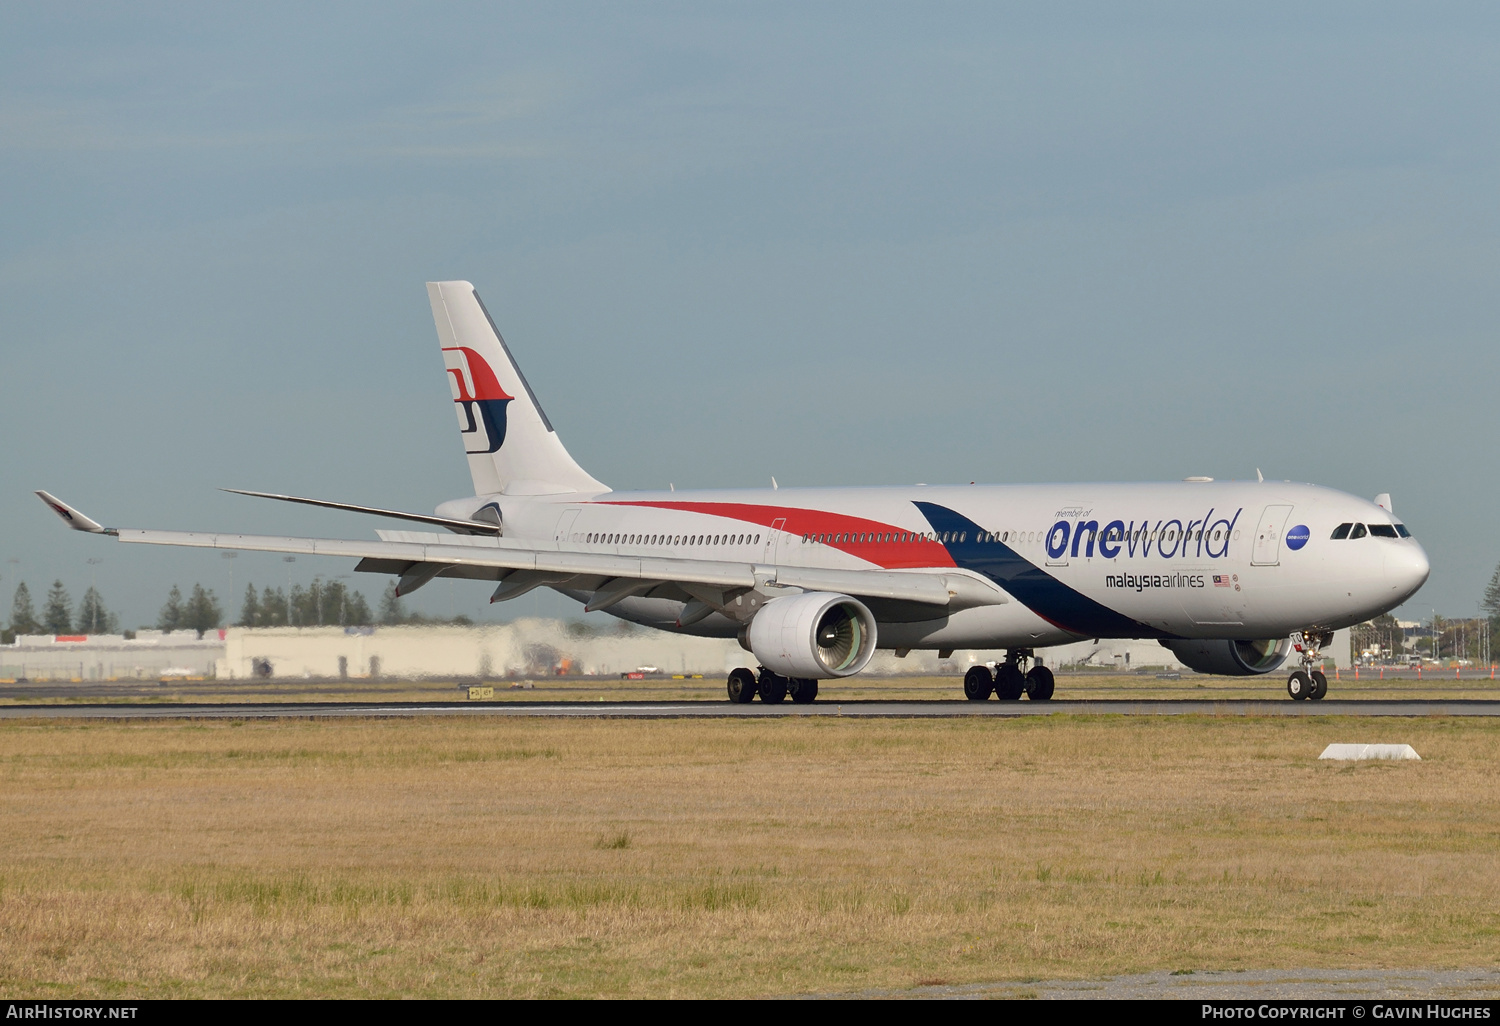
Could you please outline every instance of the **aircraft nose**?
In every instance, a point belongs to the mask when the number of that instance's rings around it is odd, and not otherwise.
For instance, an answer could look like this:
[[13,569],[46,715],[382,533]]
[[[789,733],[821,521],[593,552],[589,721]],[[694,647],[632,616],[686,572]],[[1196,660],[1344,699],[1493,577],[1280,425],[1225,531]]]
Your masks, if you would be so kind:
[[1403,600],[1416,592],[1428,579],[1430,572],[1430,564],[1426,553],[1418,543],[1412,541],[1405,544],[1389,547],[1385,559],[1385,576],[1393,591],[1399,593]]

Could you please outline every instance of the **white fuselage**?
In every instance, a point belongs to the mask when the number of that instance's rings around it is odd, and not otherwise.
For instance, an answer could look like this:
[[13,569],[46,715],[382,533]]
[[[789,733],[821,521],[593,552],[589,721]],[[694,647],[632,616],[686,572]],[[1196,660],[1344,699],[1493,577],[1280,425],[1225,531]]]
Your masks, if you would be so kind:
[[[1366,620],[1399,605],[1424,583],[1430,570],[1425,552],[1388,511],[1366,500],[1314,485],[1264,482],[1186,482],[1155,484],[994,485],[603,493],[591,497],[488,495],[444,503],[439,514],[465,518],[486,504],[498,507],[507,540],[571,551],[642,557],[669,556],[842,570],[939,571],[993,582],[1010,600],[935,616],[932,609],[912,603],[872,602],[882,648],[1043,647],[1086,637],[1265,639],[1311,628],[1336,629]],[[669,630],[732,636],[739,625],[718,614],[684,629],[676,626],[682,602],[637,596],[611,606],[614,615]],[[1365,525],[1357,538],[1332,538],[1340,524]]]

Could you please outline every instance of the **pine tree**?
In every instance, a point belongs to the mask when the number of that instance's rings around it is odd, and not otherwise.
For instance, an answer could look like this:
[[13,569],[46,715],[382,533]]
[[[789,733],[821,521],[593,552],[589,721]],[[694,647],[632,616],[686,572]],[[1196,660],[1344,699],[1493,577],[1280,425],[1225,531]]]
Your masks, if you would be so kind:
[[199,584],[195,583],[191,596],[182,611],[182,626],[197,631],[200,637],[207,631],[216,629],[222,624],[223,616],[222,609],[212,590],[206,590]]
[[351,626],[369,626],[373,620],[370,608],[362,593],[356,591],[351,593],[346,603],[344,622]]
[[86,592],[78,608],[77,627],[80,632],[87,634],[106,634],[115,632],[118,624],[117,618],[107,610],[97,589],[91,586]]
[[1489,613],[1492,636],[1500,633],[1500,566],[1497,566],[1486,588],[1482,604],[1482,608]]
[[397,594],[395,582],[389,582],[381,599],[380,620],[382,624],[393,625],[405,623],[407,619],[399,595]]
[[39,634],[42,626],[36,619],[32,601],[26,583],[21,581],[16,590],[13,601],[10,620],[10,631],[14,634]]
[[309,588],[304,589],[299,585],[293,585],[289,597],[291,625],[297,627],[314,626],[319,623],[320,615],[321,581],[315,577]]
[[158,619],[158,629],[167,632],[177,630],[183,627],[183,605],[180,589],[174,584],[169,594],[167,602],[161,609]]
[[73,630],[70,598],[61,581],[57,579],[48,594],[43,614],[43,625],[47,633],[58,635],[71,634]]
[[333,581],[322,586],[319,598],[319,613],[318,622],[322,625],[345,625],[345,604],[347,596],[347,590],[341,582]]
[[261,592],[256,625],[263,627],[283,626],[287,624],[287,614],[288,608],[286,595],[278,588],[267,587]]
[[253,627],[259,626],[260,613],[257,592],[253,584],[247,586],[238,626]]

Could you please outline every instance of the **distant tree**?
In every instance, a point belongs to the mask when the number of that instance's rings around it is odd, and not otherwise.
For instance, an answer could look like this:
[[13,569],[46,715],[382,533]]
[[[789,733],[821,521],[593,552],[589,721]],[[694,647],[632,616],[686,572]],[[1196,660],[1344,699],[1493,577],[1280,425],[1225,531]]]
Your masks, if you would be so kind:
[[184,626],[183,621],[184,614],[182,597],[179,587],[174,584],[169,594],[168,599],[160,611],[157,625],[159,630],[168,632],[180,629]]
[[181,626],[197,631],[200,637],[207,631],[216,629],[221,626],[223,619],[222,609],[213,591],[204,589],[200,584],[195,583],[192,593],[182,610]]
[[407,622],[407,618],[400,598],[397,592],[395,582],[389,582],[383,594],[380,609],[380,623],[388,625],[395,625]]
[[361,592],[356,591],[349,594],[345,607],[344,623],[353,626],[366,626],[371,624],[373,619],[370,607]]
[[319,610],[318,623],[322,625],[344,625],[345,621],[347,590],[341,582],[333,581],[322,585],[319,596]]
[[80,603],[77,615],[77,628],[80,632],[88,634],[109,634],[117,632],[118,619],[107,610],[97,589],[91,586],[86,592]]
[[256,626],[264,627],[285,626],[288,622],[288,602],[285,593],[279,588],[266,587],[261,593],[257,613]]
[[290,625],[296,627],[315,626],[319,619],[319,602],[321,590],[321,582],[316,578],[306,590],[300,585],[293,585],[289,595]]
[[253,627],[258,626],[259,614],[259,603],[256,589],[252,582],[247,587],[238,626]]
[[70,598],[65,588],[60,580],[56,580],[48,594],[43,613],[43,625],[47,633],[56,635],[71,634],[73,629]]
[[10,631],[15,635],[40,633],[41,625],[36,619],[32,600],[26,582],[21,582],[15,591],[10,618]]

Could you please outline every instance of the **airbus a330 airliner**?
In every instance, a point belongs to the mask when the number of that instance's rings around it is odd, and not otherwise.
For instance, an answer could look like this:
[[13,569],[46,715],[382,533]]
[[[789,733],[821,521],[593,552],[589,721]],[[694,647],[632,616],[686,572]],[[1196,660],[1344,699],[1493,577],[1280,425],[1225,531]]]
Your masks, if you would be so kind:
[[438,577],[496,581],[491,602],[510,600],[542,585],[623,619],[668,631],[739,639],[758,667],[732,670],[726,683],[730,701],[813,702],[820,680],[857,675],[877,649],[1004,649],[1004,661],[970,667],[962,683],[968,699],[1050,700],[1055,682],[1037,650],[1086,638],[1156,639],[1194,670],[1229,675],[1271,674],[1296,650],[1286,689],[1293,699],[1321,699],[1328,688],[1318,655],[1335,630],[1389,611],[1413,595],[1429,577],[1429,559],[1381,495],[1375,503],[1309,484],[1188,480],[1168,483],[615,492],[588,474],[568,454],[471,284],[453,280],[427,286],[475,495],[442,503],[431,516],[257,491],[248,494],[399,519],[446,531],[380,530],[372,541],[107,528],[44,491],[36,493],[72,528],[136,543],[358,557],[357,570],[396,576],[403,596]]

